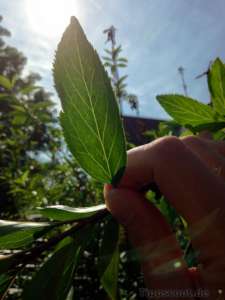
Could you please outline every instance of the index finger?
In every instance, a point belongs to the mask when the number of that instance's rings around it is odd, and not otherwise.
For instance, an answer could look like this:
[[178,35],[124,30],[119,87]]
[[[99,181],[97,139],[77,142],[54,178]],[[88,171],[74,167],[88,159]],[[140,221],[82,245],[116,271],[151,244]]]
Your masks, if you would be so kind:
[[190,224],[198,221],[214,210],[225,206],[225,186],[223,181],[215,173],[215,176],[206,165],[176,137],[165,137],[157,140],[149,144],[132,149],[128,153],[128,161],[125,173],[118,187],[129,188],[136,190],[140,190],[145,186],[151,183],[155,182],[161,192],[177,210]]

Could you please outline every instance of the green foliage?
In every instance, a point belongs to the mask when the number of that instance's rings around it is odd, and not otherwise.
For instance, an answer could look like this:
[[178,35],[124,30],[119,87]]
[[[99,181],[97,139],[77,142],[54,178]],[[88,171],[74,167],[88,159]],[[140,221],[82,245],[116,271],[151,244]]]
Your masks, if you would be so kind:
[[94,178],[104,183],[112,183],[116,184],[122,175],[125,168],[126,163],[125,140],[118,109],[109,80],[97,54],[88,41],[76,18],[72,16],[70,25],[66,30],[60,43],[57,51],[54,66],[54,75],[56,88],[62,103],[63,111],[60,118],[66,140],[71,151],[81,166]]
[[150,142],[156,139],[164,136],[179,135],[180,131],[179,125],[176,122],[172,121],[166,121],[168,122],[163,121],[161,122],[160,122],[157,129],[147,130],[148,131],[144,132],[144,136],[148,137]]
[[[22,95],[18,86],[16,91],[8,91],[4,90],[3,97],[0,102],[0,154],[1,158],[0,167],[0,179],[1,189],[0,196],[2,200],[1,205],[9,210],[11,215],[17,213],[17,207],[24,207],[25,210],[33,205],[36,199],[35,207],[38,203],[38,196],[42,196],[37,192],[43,184],[40,178],[43,178],[45,167],[38,157],[41,153],[46,155],[50,155],[50,160],[58,160],[54,156],[57,148],[61,146],[62,142],[61,133],[55,125],[56,121],[53,117],[54,110],[52,109],[53,103],[48,98],[48,94],[41,90],[36,91],[29,95]],[[5,210],[2,208],[1,213]]]
[[[36,86],[36,82],[40,79],[40,75],[32,73],[25,77],[20,76],[26,62],[26,58],[16,49],[6,45],[3,40],[0,44],[1,59],[0,70],[0,160],[0,214],[1,218],[22,218],[38,205],[42,205],[43,201],[49,201],[46,195],[53,194],[53,188],[50,188],[50,182],[56,182],[57,178],[56,174],[56,170],[60,168],[58,151],[62,152],[64,145],[61,131],[57,123],[54,106],[49,94],[42,88]],[[49,163],[43,163],[43,156],[47,161]],[[56,203],[51,197],[51,205]],[[1,26],[0,34],[5,32]],[[50,173],[55,173],[52,177],[49,177]],[[57,194],[61,197],[61,192]]]
[[202,130],[207,130],[215,132],[225,127],[225,67],[223,63],[217,58],[208,71],[207,75],[209,91],[211,95],[212,105],[209,105],[201,103],[188,97],[185,97],[181,95],[160,95],[156,97],[158,101],[171,117],[180,124],[188,128],[195,133]]

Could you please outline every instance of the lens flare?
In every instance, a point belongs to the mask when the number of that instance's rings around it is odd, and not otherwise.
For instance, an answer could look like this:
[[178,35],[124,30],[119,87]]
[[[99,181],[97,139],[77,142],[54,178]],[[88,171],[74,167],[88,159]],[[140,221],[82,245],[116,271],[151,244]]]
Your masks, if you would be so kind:
[[81,17],[81,12],[80,5],[78,0],[25,0],[25,9],[29,24],[32,30],[46,37],[46,38],[53,39],[61,35],[65,28],[69,24],[70,16],[74,15],[79,18]]

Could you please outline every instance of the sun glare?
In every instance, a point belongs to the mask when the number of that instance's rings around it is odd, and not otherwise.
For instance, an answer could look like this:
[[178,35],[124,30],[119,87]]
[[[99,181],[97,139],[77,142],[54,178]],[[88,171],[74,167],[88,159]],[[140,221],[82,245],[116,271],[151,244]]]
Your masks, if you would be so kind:
[[62,32],[69,23],[70,16],[74,15],[79,18],[81,12],[79,6],[78,0],[25,0],[25,8],[28,20],[32,30],[50,39],[55,37],[62,33]]

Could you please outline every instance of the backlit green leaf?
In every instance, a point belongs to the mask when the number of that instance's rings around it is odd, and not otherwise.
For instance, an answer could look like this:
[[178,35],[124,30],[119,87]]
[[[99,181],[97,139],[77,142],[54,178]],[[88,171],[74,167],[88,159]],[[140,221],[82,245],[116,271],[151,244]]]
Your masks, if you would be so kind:
[[104,205],[100,205],[89,207],[77,208],[60,205],[50,206],[43,208],[39,208],[40,213],[44,216],[54,220],[61,221],[74,220],[78,220],[89,217],[93,215],[99,211],[104,210],[106,206],[103,204]]
[[39,235],[46,230],[51,228],[51,225],[47,223],[22,222],[18,222],[6,221],[0,220],[0,249],[14,249],[19,248],[25,246],[29,244],[33,241],[35,236]]
[[210,68],[208,75],[208,84],[211,95],[213,106],[216,111],[220,114],[224,116],[225,114],[225,66],[219,58],[217,58]]
[[61,124],[64,131],[64,135],[70,150],[82,168],[88,172],[93,177],[99,181],[116,184],[122,176],[126,163],[125,139],[117,103],[107,74],[96,52],[88,41],[77,19],[72,17],[71,22],[64,34],[57,50],[54,66],[54,75],[55,85],[62,104],[63,110],[61,114]]
[[171,95],[161,95],[157,96],[157,99],[161,105],[170,116],[181,125],[190,125],[193,127],[204,124],[216,123],[216,118],[215,114],[213,110],[210,106],[206,105],[188,97],[180,95],[173,94]]

